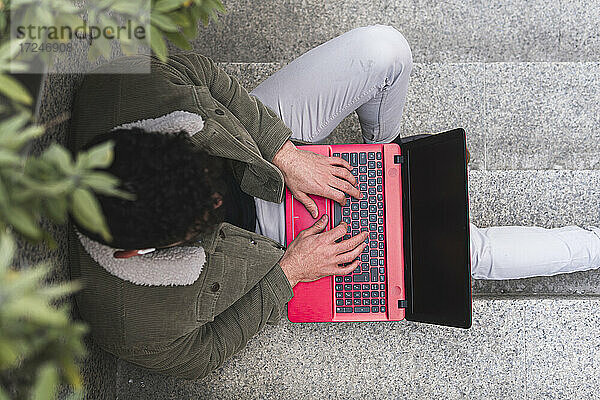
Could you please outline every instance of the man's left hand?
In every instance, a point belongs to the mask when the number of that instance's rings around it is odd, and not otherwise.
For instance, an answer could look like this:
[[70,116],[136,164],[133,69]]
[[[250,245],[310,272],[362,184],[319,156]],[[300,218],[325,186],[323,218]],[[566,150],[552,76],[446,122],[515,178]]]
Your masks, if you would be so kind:
[[357,182],[351,172],[353,168],[348,162],[338,157],[329,157],[298,149],[288,140],[275,155],[272,162],[282,171],[286,185],[295,198],[302,203],[315,219],[319,214],[316,203],[308,195],[316,195],[334,200],[342,205],[346,203],[345,193],[360,200],[361,194],[356,186]]

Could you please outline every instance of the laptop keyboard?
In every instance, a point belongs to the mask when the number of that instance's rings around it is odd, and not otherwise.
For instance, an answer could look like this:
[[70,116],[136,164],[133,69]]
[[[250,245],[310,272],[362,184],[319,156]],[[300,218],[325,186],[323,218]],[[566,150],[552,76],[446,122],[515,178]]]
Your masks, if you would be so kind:
[[333,156],[340,157],[349,162],[353,168],[352,173],[357,179],[364,198],[358,200],[346,194],[346,206],[341,206],[335,202],[333,213],[335,227],[342,221],[348,224],[347,234],[342,238],[345,240],[364,231],[369,232],[369,236],[365,241],[368,245],[359,256],[360,264],[352,273],[344,276],[334,276],[334,292],[336,308],[336,313],[386,313],[386,282],[384,206],[382,152],[353,152],[351,153],[334,153]]

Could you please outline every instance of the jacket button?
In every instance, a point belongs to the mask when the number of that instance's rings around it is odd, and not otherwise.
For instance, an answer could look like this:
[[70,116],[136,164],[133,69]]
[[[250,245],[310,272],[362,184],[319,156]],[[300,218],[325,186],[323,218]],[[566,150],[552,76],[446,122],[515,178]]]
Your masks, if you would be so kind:
[[253,239],[250,239],[250,244],[255,245],[256,243],[257,242]]
[[224,115],[224,111],[220,109],[215,109],[215,113],[218,115]]
[[217,282],[216,282],[212,284],[210,288],[211,292],[215,293],[219,291],[220,287],[220,284]]

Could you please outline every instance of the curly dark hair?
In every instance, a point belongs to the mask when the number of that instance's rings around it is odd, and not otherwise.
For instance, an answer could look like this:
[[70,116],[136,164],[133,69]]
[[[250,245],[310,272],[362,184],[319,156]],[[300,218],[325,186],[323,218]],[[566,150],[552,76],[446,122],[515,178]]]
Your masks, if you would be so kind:
[[139,128],[114,130],[96,137],[84,146],[84,150],[109,140],[114,142],[114,161],[105,171],[121,179],[120,189],[136,195],[135,201],[103,195],[97,195],[113,239],[109,244],[98,235],[90,232],[78,225],[78,229],[90,238],[110,246],[128,250],[168,246],[178,242],[190,240],[200,233],[206,231],[224,219],[223,207],[215,208],[217,200],[214,193],[223,194],[226,189],[223,174],[225,160],[194,148],[186,131],[170,134],[145,131]]

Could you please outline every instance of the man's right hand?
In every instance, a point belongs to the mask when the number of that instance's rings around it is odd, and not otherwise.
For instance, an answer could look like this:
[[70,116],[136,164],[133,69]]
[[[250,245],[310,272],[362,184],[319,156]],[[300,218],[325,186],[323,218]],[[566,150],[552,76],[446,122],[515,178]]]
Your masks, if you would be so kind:
[[[316,280],[329,275],[345,275],[351,272],[359,266],[358,257],[367,245],[365,241],[368,236],[368,232],[363,232],[348,239],[336,243],[336,241],[344,236],[347,230],[347,224],[343,222],[331,230],[323,232],[328,223],[328,216],[324,215],[310,227],[302,231],[289,246],[279,263],[290,283],[293,288],[299,282],[307,282]],[[345,267],[338,264],[351,263]]]

